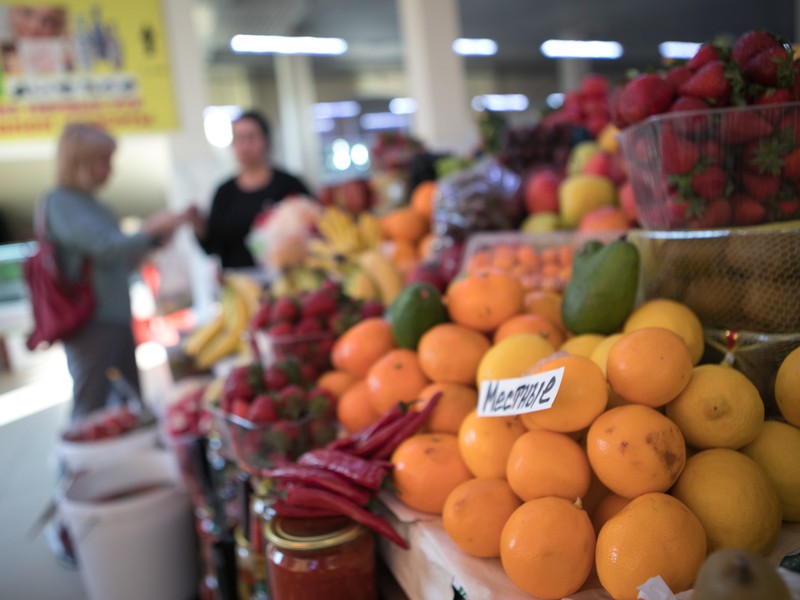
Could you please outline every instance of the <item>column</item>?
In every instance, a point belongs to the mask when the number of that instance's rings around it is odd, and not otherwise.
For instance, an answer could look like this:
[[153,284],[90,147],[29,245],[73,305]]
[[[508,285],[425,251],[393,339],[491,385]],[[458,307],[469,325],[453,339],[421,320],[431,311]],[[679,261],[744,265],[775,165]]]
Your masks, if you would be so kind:
[[478,139],[476,126],[469,105],[467,94],[463,58],[454,53],[451,47],[454,40],[460,36],[460,18],[457,0],[398,0],[399,17],[404,45],[405,65],[411,96],[417,100],[417,110],[414,120],[413,132],[434,152],[449,151],[464,154],[475,148]]
[[557,64],[557,89],[562,92],[566,92],[576,90],[580,85],[582,80],[590,71],[591,61],[584,59],[554,59]]
[[280,120],[278,124],[281,132],[284,166],[291,172],[300,175],[310,187],[314,188],[320,183],[321,161],[319,138],[313,128],[312,108],[316,100],[316,90],[313,76],[312,59],[309,55],[275,55],[275,64]]

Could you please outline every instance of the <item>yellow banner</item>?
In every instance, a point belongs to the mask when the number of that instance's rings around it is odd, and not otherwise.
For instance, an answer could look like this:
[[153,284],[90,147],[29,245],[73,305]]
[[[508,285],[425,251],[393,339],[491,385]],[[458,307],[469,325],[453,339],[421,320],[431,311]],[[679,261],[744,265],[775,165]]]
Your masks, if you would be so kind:
[[102,125],[115,133],[171,130],[177,127],[166,36],[160,0],[56,0],[41,2],[34,0],[23,3],[0,0],[0,141],[57,136],[66,122],[87,121]]

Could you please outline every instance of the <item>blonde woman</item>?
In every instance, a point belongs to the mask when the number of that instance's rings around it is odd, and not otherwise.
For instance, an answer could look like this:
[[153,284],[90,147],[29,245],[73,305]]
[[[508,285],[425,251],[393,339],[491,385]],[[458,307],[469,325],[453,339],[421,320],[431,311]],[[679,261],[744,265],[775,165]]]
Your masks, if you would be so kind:
[[97,192],[108,180],[112,170],[112,157],[116,148],[115,140],[103,129],[89,124],[77,123],[66,126],[58,142],[57,159],[57,186],[43,197],[37,209],[44,211],[46,235],[56,245],[60,266],[66,276],[75,279],[79,277],[84,260],[88,259],[91,266],[91,281],[96,300],[95,316],[84,327],[64,341],[69,372],[73,380],[73,421],[104,407],[112,392],[106,374],[108,367],[116,367],[138,392],[139,382],[131,324],[131,310],[129,292],[129,278],[148,251],[168,241],[173,232],[185,219],[185,215],[160,212],[148,218],[138,233],[127,235],[120,230],[117,215],[97,198]]

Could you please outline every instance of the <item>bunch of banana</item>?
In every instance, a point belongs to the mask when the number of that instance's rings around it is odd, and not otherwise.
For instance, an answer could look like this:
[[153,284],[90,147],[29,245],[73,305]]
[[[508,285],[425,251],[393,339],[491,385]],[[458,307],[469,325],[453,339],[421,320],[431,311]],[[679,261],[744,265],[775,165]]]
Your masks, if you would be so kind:
[[385,306],[389,305],[404,287],[403,275],[393,263],[379,250],[370,250],[359,255],[344,280],[344,290],[346,294],[353,298],[365,300],[378,300]]
[[193,358],[197,367],[204,370],[209,368],[218,361],[241,350],[243,334],[259,305],[262,292],[261,286],[255,281],[243,275],[227,275],[223,283],[221,293],[220,310],[213,318],[193,331],[184,342],[184,353]]
[[363,249],[362,242],[358,226],[349,214],[337,207],[327,207],[317,223],[317,228],[330,246],[338,253],[346,256],[355,254]]

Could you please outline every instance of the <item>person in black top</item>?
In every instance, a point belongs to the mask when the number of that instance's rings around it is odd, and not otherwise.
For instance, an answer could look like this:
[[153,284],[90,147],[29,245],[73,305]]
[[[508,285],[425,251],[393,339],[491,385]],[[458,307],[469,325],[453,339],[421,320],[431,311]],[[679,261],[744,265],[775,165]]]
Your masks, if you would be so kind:
[[299,194],[311,196],[307,186],[298,178],[271,165],[268,157],[270,146],[270,129],[267,121],[259,112],[249,111],[239,116],[233,123],[233,140],[232,145],[239,167],[239,174],[219,186],[214,196],[208,217],[204,218],[198,210],[194,209],[191,214],[197,240],[207,253],[217,255],[223,268],[253,267],[256,263],[244,242],[257,215],[263,210],[289,196]]

